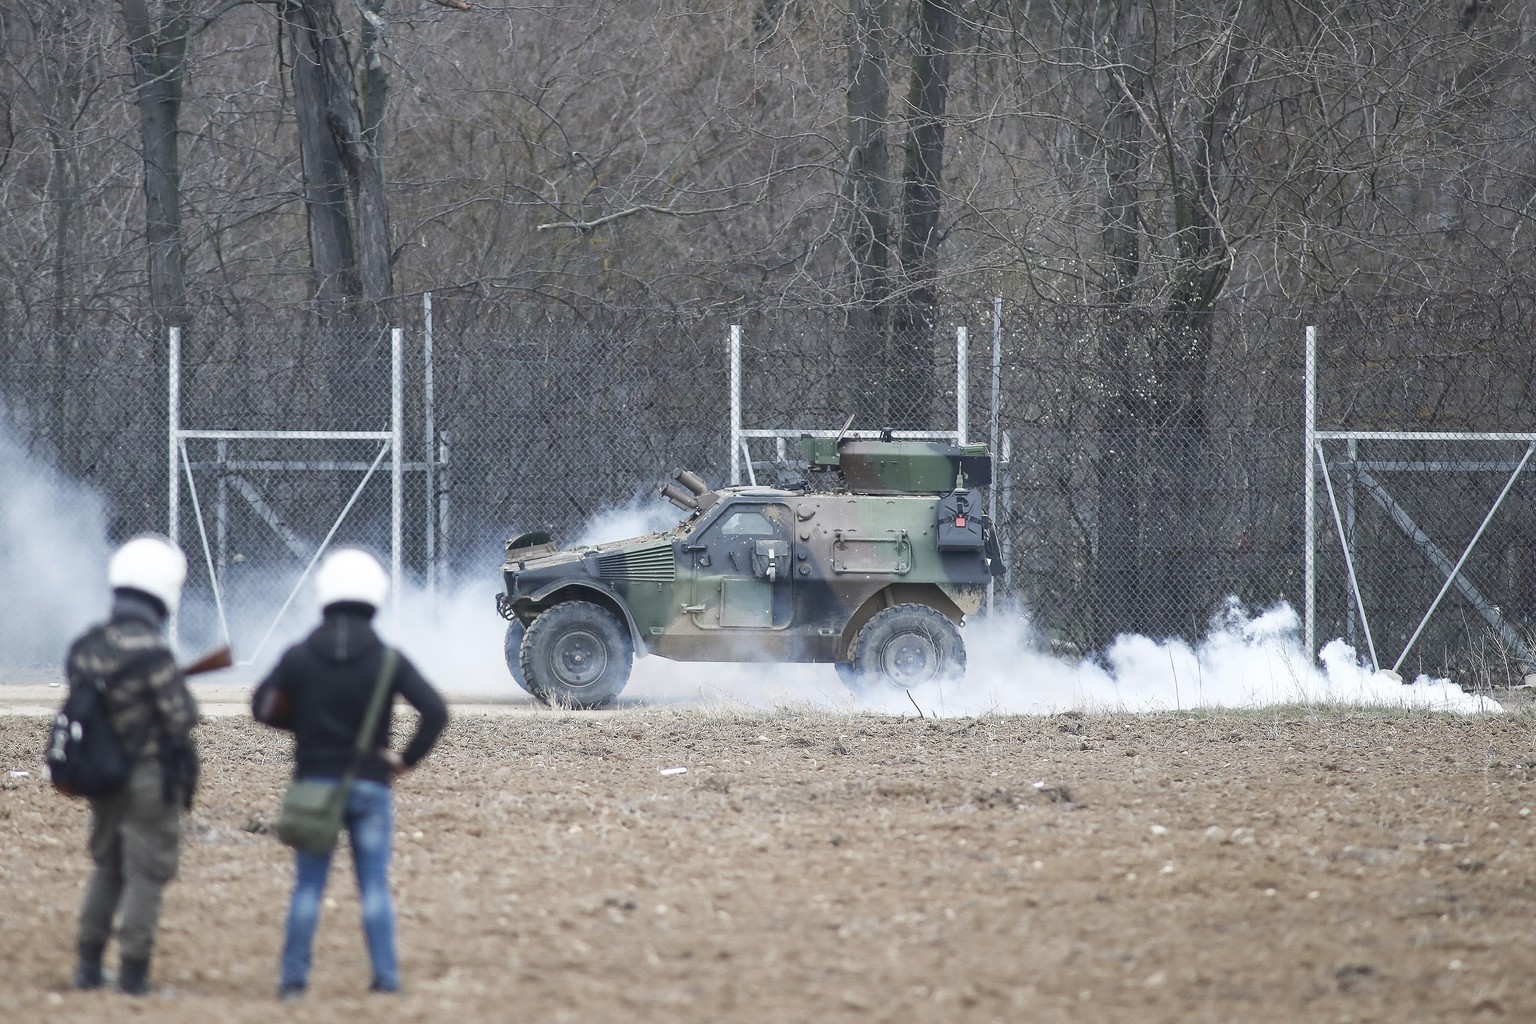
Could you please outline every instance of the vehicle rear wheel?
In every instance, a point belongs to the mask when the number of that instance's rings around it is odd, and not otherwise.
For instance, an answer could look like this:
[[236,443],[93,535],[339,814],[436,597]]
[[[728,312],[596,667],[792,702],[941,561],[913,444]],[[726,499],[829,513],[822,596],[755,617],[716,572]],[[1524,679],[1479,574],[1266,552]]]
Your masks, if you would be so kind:
[[611,702],[625,686],[632,666],[633,648],[627,629],[611,612],[590,602],[572,601],[557,605],[540,614],[528,628],[520,649],[521,668],[530,692],[547,704],[583,708],[598,708]]
[[942,678],[963,676],[966,663],[966,652],[958,627],[940,612],[925,605],[903,604],[883,609],[874,615],[858,634],[853,647],[852,679],[844,678],[856,692],[888,687],[903,689]]
[[504,657],[509,672],[520,687],[526,692],[533,693],[526,680],[521,665],[521,646],[526,631],[522,621],[515,619],[509,622],[504,639]]

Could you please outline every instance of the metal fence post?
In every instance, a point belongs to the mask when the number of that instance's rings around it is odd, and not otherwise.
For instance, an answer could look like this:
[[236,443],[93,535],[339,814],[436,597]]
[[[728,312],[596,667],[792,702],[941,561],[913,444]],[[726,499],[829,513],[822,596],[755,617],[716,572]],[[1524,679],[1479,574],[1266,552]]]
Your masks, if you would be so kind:
[[403,329],[393,327],[391,334],[391,564],[392,588],[397,597],[394,607],[398,621],[398,601],[402,580],[403,485]]
[[730,367],[730,428],[729,432],[730,454],[730,485],[738,485],[741,481],[741,446],[742,442],[741,405],[741,380],[742,376],[741,353],[741,325],[731,325],[729,339]]
[[[1002,297],[995,296],[993,306],[991,369],[991,391],[988,441],[990,453],[998,470],[1002,468],[999,447],[1000,387],[1001,369]],[[994,472],[994,484],[988,490],[988,515],[996,530],[998,481]],[[988,583],[988,613],[995,611],[996,580],[992,577]]]
[[1315,463],[1316,429],[1316,327],[1309,325],[1305,331],[1305,357],[1304,444],[1305,448],[1304,577],[1304,646],[1309,658],[1315,659],[1316,572],[1315,559],[1316,526],[1315,509],[1316,469]]
[[968,328],[962,325],[957,328],[957,419],[956,423],[957,443],[961,445],[967,444],[968,426]]
[[424,364],[423,387],[425,510],[425,554],[426,586],[429,602],[435,612],[437,578],[437,521],[435,511],[435,448],[434,425],[435,415],[432,304],[431,291],[425,291],[423,295],[423,352]]
[[[179,327],[171,326],[168,332],[168,480],[168,539],[179,548],[179,477],[178,454],[180,438],[180,358],[181,332]],[[169,618],[167,633],[172,647],[176,644],[178,632],[178,620],[174,610]]]
[[[450,535],[450,502],[452,490],[451,437],[450,431],[445,430],[439,436],[438,462],[441,467],[438,483],[438,497],[437,522],[440,533],[445,538]],[[439,586],[445,590],[451,589],[449,563],[445,556],[439,575]]]

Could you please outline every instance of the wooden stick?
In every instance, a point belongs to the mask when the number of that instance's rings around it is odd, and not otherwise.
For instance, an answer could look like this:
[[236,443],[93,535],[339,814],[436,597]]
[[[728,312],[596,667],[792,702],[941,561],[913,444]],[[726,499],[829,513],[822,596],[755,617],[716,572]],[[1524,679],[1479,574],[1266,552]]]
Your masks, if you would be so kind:
[[182,668],[183,675],[190,676],[220,669],[231,667],[233,663],[231,646],[223,645]]

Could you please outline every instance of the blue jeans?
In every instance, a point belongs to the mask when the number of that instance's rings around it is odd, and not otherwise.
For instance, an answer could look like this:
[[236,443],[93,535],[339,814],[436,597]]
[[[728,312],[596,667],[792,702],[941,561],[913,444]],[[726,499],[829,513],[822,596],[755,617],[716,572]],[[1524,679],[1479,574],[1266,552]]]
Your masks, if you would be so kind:
[[[393,822],[391,792],[387,784],[357,779],[352,785],[345,813],[345,825],[350,837],[354,870],[359,889],[362,922],[372,965],[374,989],[392,992],[400,990],[395,944],[394,917],[388,879]],[[296,880],[289,907],[281,965],[281,983],[284,988],[305,988],[310,974],[312,945],[332,855],[295,852]]]

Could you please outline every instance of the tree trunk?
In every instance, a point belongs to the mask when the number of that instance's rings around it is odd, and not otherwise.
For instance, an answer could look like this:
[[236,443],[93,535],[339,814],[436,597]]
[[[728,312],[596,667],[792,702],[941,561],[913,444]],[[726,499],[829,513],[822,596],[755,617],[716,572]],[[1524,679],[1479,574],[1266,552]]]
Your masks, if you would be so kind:
[[890,411],[885,345],[889,320],[891,219],[887,139],[889,96],[888,55],[892,0],[850,0],[849,29],[849,81],[846,104],[849,139],[844,189],[848,220],[847,239],[850,268],[850,290],[846,319],[849,335],[849,371],[853,383],[854,425],[862,430],[884,427]]
[[387,215],[378,132],[385,92],[382,66],[369,70],[371,126],[367,134],[352,77],[353,72],[333,0],[284,0],[282,9],[290,40],[294,97],[309,219],[314,300],[322,323],[343,319],[375,327],[386,321],[384,306],[392,292]]
[[937,389],[934,345],[937,314],[936,270],[942,193],[946,111],[951,59],[957,19],[951,0],[921,0],[918,7],[919,45],[913,59],[908,104],[912,119],[906,144],[902,202],[902,229],[899,244],[903,289],[896,308],[892,334],[894,398],[890,426],[911,429],[930,429]]
[[1106,309],[1102,329],[1101,353],[1108,397],[1099,411],[1097,460],[1098,526],[1091,585],[1092,635],[1095,645],[1107,645],[1119,632],[1141,628],[1146,618],[1140,561],[1142,487],[1140,473],[1147,409],[1136,380],[1132,352],[1140,337],[1139,323],[1131,308],[1141,267],[1141,232],[1137,183],[1147,154],[1139,105],[1145,97],[1146,85],[1143,47],[1144,11],[1139,0],[1121,0],[1111,37],[1121,70],[1110,83],[1106,114],[1106,191],[1103,199],[1101,250],[1106,264],[1099,292]]
[[318,320],[336,329],[329,337],[327,359],[337,428],[378,429],[388,416],[388,303],[393,292],[386,199],[382,168],[381,128],[388,83],[377,51],[381,21],[374,3],[364,7],[366,105],[360,104],[354,82],[354,71],[333,0],[282,0],[292,54],[292,78],[310,231],[313,295]]
[[146,0],[123,0],[122,8],[126,24],[139,117],[144,172],[145,230],[151,307],[161,325],[184,325],[188,317],[185,277],[185,249],[182,235],[179,154],[179,114],[183,91],[189,18],[192,5],[184,0],[163,4],[163,20],[158,26],[151,17]]
[[362,36],[365,63],[362,114],[362,168],[357,188],[359,196],[360,248],[365,300],[384,303],[393,296],[392,268],[384,171],[384,119],[389,93],[389,78],[383,62],[386,23],[383,18],[384,0],[365,0]]
[[1151,332],[1153,365],[1158,383],[1152,416],[1166,467],[1167,485],[1149,494],[1148,522],[1156,527],[1152,539],[1163,563],[1156,574],[1161,593],[1147,604],[1155,613],[1150,625],[1158,634],[1198,635],[1212,611],[1211,586],[1217,575],[1213,559],[1217,552],[1208,524],[1213,506],[1210,481],[1210,436],[1207,412],[1208,369],[1214,340],[1213,310],[1231,271],[1227,242],[1218,214],[1217,184],[1225,172],[1225,142],[1239,89],[1246,79],[1249,60],[1242,50],[1231,51],[1217,91],[1192,122],[1193,143],[1184,149],[1183,167],[1172,166],[1177,261],[1171,296],[1158,329]]

